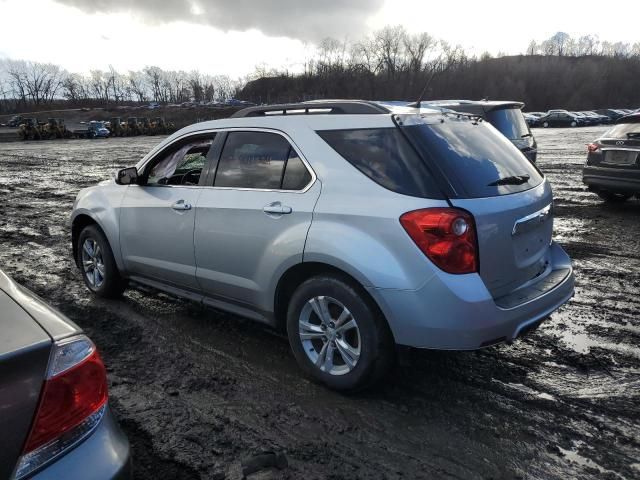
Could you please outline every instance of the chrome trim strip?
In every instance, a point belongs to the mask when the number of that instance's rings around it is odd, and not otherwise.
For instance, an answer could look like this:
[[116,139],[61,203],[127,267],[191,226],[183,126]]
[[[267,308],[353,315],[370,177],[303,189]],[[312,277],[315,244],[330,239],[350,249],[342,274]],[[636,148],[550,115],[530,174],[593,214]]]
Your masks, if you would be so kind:
[[599,149],[603,152],[612,151],[619,151],[636,152],[640,153],[640,146],[634,148],[634,147],[612,146],[608,146],[606,147],[602,147]]
[[298,154],[301,160],[311,175],[311,180],[302,190],[290,190],[270,189],[248,188],[224,187],[206,186],[192,185],[188,186],[178,185],[148,185],[156,187],[204,188],[223,190],[254,191],[286,193],[296,193],[300,194],[305,193],[314,185],[317,178],[315,171],[302,153],[300,148],[291,138],[287,133],[281,130],[257,127],[228,127],[226,128],[209,129],[190,132],[175,139],[171,142],[163,146],[162,149],[156,152],[146,161],[141,166],[140,171],[146,169],[148,164],[152,161],[164,150],[177,142],[185,140],[192,136],[196,136],[209,133],[220,133],[238,131],[253,131],[277,134],[285,138]]
[[516,235],[521,225],[537,220],[539,224],[540,223],[544,222],[551,213],[552,207],[551,203],[543,208],[531,214],[521,218],[517,220],[514,224],[512,231],[512,235]]

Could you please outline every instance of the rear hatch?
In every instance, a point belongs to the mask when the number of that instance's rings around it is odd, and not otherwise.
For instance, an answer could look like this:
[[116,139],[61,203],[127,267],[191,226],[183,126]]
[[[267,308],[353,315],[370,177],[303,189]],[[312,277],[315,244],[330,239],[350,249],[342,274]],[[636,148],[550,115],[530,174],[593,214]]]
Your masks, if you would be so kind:
[[31,317],[10,297],[0,289],[0,308],[3,312],[0,316],[0,375],[0,429],[3,433],[0,437],[0,478],[9,478],[15,466],[27,436],[35,411],[46,372],[52,341],[50,337],[35,320]]
[[405,118],[398,122],[407,137],[419,151],[439,178],[452,206],[467,210],[474,216],[478,237],[480,275],[493,297],[498,298],[549,272],[549,248],[553,231],[551,189],[539,170],[527,160],[515,146],[488,123],[476,118],[446,114],[442,116],[426,115],[412,119]]
[[599,147],[599,151],[593,152],[595,155],[589,155],[589,164],[592,165],[600,164],[601,167],[632,169],[640,169],[640,116],[636,118],[630,117],[629,123],[618,123],[603,135],[596,143]]

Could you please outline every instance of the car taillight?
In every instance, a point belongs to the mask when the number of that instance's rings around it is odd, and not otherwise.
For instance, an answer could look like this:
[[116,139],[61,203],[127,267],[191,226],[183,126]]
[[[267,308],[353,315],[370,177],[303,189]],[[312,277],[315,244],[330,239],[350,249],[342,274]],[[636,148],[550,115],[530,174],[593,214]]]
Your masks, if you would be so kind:
[[478,271],[478,253],[476,231],[473,218],[468,212],[453,208],[430,208],[407,212],[400,217],[400,222],[409,235],[420,249],[433,263],[446,272],[456,274],[473,273]]
[[15,474],[16,479],[24,477],[77,443],[95,428],[103,416],[108,396],[107,387],[106,371],[94,344],[86,336],[82,335],[58,342],[54,346],[37,411]]
[[598,144],[594,143],[587,144],[588,152],[591,153],[598,151],[600,147]]

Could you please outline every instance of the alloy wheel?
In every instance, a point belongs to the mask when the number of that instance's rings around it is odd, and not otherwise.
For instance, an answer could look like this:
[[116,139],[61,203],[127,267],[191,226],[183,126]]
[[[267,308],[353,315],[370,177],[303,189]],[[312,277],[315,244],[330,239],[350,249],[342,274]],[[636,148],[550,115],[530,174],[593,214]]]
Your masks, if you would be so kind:
[[320,370],[331,375],[343,375],[352,371],[357,365],[361,352],[361,341],[360,332],[356,320],[346,306],[336,299],[326,296],[317,296],[307,301],[301,311],[299,318],[299,335],[304,351],[311,362]]
[[84,240],[82,247],[82,267],[86,278],[90,286],[97,289],[101,287],[105,280],[105,269],[102,251],[95,239],[89,237]]

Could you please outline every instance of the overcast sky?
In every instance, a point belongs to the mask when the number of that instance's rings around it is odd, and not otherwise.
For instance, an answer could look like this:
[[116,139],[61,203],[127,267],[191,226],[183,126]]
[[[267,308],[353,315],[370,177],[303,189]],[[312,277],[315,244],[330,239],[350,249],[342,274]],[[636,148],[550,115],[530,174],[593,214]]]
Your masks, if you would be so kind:
[[136,70],[148,65],[156,65],[166,69],[200,70],[212,74],[228,74],[234,77],[250,74],[258,64],[297,70],[319,40],[327,36],[353,40],[386,25],[402,24],[410,32],[427,32],[452,44],[459,44],[471,53],[523,53],[531,39],[542,40],[561,30],[575,36],[595,33],[602,40],[640,42],[640,0],[538,0],[534,2],[506,0],[460,0],[438,1],[416,0],[51,0],[0,0],[0,56],[56,63],[73,72],[86,72],[91,69],[105,69],[110,65],[121,71]]

